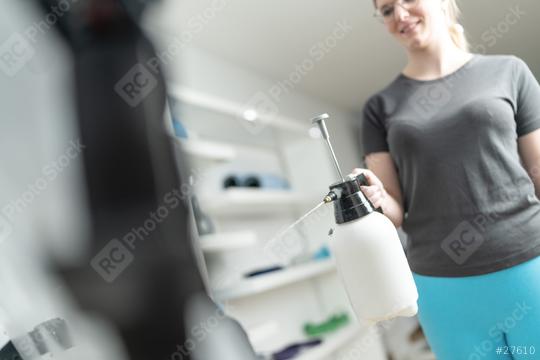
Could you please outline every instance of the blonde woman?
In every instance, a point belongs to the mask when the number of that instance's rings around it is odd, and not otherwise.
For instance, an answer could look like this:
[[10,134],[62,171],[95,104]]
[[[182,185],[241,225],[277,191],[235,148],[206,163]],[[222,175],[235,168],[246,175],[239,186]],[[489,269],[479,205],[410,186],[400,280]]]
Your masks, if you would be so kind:
[[408,236],[407,256],[419,291],[419,321],[438,360],[540,359],[540,201],[537,195],[540,191],[540,86],[525,63],[520,58],[510,55],[487,55],[471,53],[462,27],[458,23],[459,11],[455,0],[375,0],[376,15],[407,53],[408,63],[391,83],[368,99],[364,106],[362,127],[366,169],[355,169],[354,173],[365,172],[370,184],[363,189],[376,208],[380,206],[397,227],[402,226]]

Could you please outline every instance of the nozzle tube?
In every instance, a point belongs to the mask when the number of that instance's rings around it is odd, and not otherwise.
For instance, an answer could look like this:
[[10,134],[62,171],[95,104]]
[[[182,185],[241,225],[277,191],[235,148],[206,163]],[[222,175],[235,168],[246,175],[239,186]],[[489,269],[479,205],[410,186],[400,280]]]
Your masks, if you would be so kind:
[[323,202],[325,203],[329,203],[336,200],[338,197],[338,195],[333,191],[331,191],[324,197]]

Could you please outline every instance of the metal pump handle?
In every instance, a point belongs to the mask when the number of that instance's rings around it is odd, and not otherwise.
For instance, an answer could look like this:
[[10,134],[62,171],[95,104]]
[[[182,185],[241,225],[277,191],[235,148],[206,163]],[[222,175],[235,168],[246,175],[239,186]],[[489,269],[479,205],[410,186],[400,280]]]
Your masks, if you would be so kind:
[[343,182],[345,182],[345,179],[340,168],[338,161],[332,146],[330,142],[330,138],[328,130],[325,123],[325,120],[330,118],[328,114],[324,113],[312,119],[312,124],[317,124],[320,130],[322,135],[329,147],[332,156],[334,161],[335,166],[340,177]]

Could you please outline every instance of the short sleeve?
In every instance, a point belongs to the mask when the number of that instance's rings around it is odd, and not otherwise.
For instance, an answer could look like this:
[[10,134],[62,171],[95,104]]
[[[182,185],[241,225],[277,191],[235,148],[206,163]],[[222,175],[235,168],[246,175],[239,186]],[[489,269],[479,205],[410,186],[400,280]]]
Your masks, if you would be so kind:
[[516,123],[516,129],[518,137],[525,135],[535,130],[540,128],[540,85],[526,63],[521,59],[516,57],[514,82],[515,80],[517,85],[516,94],[516,113],[515,117]]
[[382,121],[381,116],[376,103],[376,97],[373,96],[365,103],[362,114],[362,140],[364,156],[374,152],[385,152],[389,151],[387,140],[387,132]]

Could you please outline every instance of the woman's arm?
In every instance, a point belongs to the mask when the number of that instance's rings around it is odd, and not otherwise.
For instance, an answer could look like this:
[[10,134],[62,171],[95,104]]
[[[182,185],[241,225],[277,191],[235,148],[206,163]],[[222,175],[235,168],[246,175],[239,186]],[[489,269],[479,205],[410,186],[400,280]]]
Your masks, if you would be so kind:
[[524,167],[533,181],[535,188],[536,195],[540,198],[540,128],[518,138],[518,147],[521,159]]

